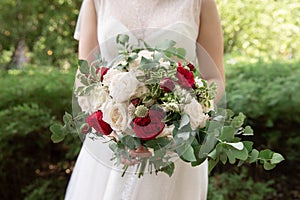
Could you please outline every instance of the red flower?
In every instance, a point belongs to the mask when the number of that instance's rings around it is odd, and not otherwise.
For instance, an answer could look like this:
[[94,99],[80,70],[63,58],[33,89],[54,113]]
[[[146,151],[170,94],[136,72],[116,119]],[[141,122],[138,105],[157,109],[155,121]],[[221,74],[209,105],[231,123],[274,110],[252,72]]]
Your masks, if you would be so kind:
[[103,120],[103,115],[102,111],[99,110],[95,112],[94,113],[87,117],[86,122],[87,122],[89,126],[93,127],[96,131],[104,135],[109,135],[112,131],[112,129],[109,124],[104,121]]
[[135,107],[138,106],[139,102],[140,104],[140,99],[138,98],[134,98],[136,99],[132,99],[131,102]]
[[100,70],[100,79],[102,81],[103,81],[103,77],[107,72],[109,69],[110,68],[104,67],[100,67],[102,68],[97,68],[96,70],[96,74],[98,74]]
[[192,72],[188,70],[183,67],[182,67],[181,63],[178,63],[177,71],[176,75],[178,79],[178,83],[184,88],[186,89],[190,89],[194,84],[195,83],[194,76]]
[[192,63],[189,63],[187,66],[189,67],[190,71],[195,71],[196,68],[195,67]]
[[161,121],[164,117],[164,113],[160,111],[156,110],[149,110],[149,114],[147,117],[141,118],[135,118],[133,122],[133,128],[136,135],[143,140],[149,140],[153,139],[161,133],[164,128],[165,124]]
[[175,85],[174,81],[170,78],[166,77],[167,78],[163,78],[160,83],[160,88],[166,92],[172,92],[174,90],[175,86]]

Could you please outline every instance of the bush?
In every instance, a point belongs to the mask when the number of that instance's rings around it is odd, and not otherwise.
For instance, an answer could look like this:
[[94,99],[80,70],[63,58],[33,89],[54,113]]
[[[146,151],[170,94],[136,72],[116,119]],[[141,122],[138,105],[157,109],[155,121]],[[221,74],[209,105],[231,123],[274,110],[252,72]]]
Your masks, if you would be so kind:
[[207,199],[210,200],[247,200],[245,199],[252,200],[262,200],[270,194],[275,192],[271,185],[274,181],[262,182],[254,181],[247,173],[246,167],[239,174],[237,173],[232,174],[228,173],[219,174],[214,176],[210,177],[210,181],[209,186],[208,195]]
[[[57,199],[58,196],[62,197],[67,182],[76,156],[80,147],[80,140],[69,137],[65,143],[57,145],[51,142],[50,137],[49,125],[55,121],[60,119],[65,110],[71,110],[71,98],[74,75],[74,71],[65,73],[58,70],[44,67],[46,68],[31,68],[24,71],[12,71],[0,73],[0,83],[1,87],[0,100],[0,168],[1,174],[0,178],[1,186],[0,191],[1,195],[1,199],[38,199],[37,196],[44,197],[50,195],[48,199]],[[58,194],[52,193],[59,190]]]
[[300,75],[299,62],[294,62],[292,63],[275,63],[269,64],[261,63],[244,65],[242,64],[230,67],[227,71],[227,88],[226,95],[228,107],[232,109],[236,112],[242,111],[248,118],[249,123],[251,124],[257,133],[256,135],[262,139],[261,143],[268,142],[269,147],[277,148],[277,150],[286,152],[285,156],[290,160],[296,159],[296,153],[300,150],[300,146],[296,147],[296,141],[300,141],[300,137],[298,133],[298,128],[300,124],[300,84],[298,84]]
[[243,56],[243,59],[252,60],[268,60],[270,61],[276,59],[278,60],[296,58],[300,53],[299,44],[300,38],[299,31],[300,23],[299,19],[300,7],[300,2],[297,0],[282,0],[278,1],[274,0],[253,0],[249,1],[241,0],[219,0],[217,1],[221,17],[224,34],[225,53],[232,53]]

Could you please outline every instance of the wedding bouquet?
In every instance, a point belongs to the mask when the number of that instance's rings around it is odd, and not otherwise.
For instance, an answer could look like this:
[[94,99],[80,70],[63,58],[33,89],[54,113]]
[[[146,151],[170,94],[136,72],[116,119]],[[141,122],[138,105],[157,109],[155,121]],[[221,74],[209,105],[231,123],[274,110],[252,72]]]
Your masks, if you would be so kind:
[[[269,150],[258,151],[252,147],[253,141],[242,141],[241,136],[254,134],[250,126],[243,127],[245,116],[241,113],[236,116],[229,110],[217,108],[214,104],[216,93],[216,84],[210,84],[200,77],[195,65],[185,59],[185,49],[176,47],[176,42],[167,40],[153,47],[141,40],[139,45],[130,45],[128,35],[117,35],[116,42],[121,48],[118,55],[109,63],[99,56],[90,62],[83,60],[79,61],[79,72],[77,76],[79,83],[74,93],[80,110],[75,116],[66,113],[64,117],[65,126],[55,124],[50,128],[53,133],[51,138],[55,142],[62,141],[67,133],[76,131],[76,119],[82,119],[79,124],[80,128],[79,132],[94,139],[101,138],[106,138],[107,144],[112,151],[112,157],[116,165],[124,164],[124,175],[128,166],[122,162],[124,158],[129,161],[136,160],[136,172],[140,178],[148,168],[149,173],[164,172],[171,176],[175,167],[174,162],[178,159],[188,162],[193,166],[201,165],[208,158],[210,171],[220,160],[224,165],[228,160],[232,165],[238,161],[238,166],[245,162],[251,163],[255,162],[262,163],[267,170],[274,168],[276,164],[283,160],[282,156]],[[147,149],[151,155],[145,157],[131,157],[129,150]]]

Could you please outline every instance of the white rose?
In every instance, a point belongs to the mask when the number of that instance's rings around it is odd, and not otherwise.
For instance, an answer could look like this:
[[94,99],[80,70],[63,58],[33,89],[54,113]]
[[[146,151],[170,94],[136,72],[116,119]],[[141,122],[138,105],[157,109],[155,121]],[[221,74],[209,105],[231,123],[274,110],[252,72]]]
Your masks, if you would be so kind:
[[92,109],[91,101],[90,96],[78,96],[77,98],[78,104],[81,108],[82,112],[88,113],[92,113],[93,112]]
[[130,97],[134,94],[139,83],[134,74],[130,72],[124,72],[114,75],[109,86],[109,93],[112,97],[117,103],[121,103],[124,102],[129,101]]
[[191,129],[195,130],[199,127],[204,127],[207,119],[208,119],[208,115],[206,115],[203,111],[202,105],[199,103],[193,98],[190,103],[185,105],[184,108],[184,113],[188,114],[190,118]]
[[111,100],[106,101],[102,108],[103,116],[103,120],[109,124],[113,130],[118,131],[125,131],[128,127],[131,120],[128,115],[127,110],[128,105],[124,103],[118,103],[114,102],[110,99]]
[[108,97],[109,97],[108,93],[105,89],[104,87],[98,86],[97,87],[96,86],[92,92],[91,90],[90,100],[91,98],[91,103],[93,111],[95,111],[100,110],[101,106],[106,102]]
[[110,68],[107,72],[103,77],[103,81],[102,82],[104,86],[109,86],[112,80],[112,78],[118,74],[122,73],[121,71],[116,69]]

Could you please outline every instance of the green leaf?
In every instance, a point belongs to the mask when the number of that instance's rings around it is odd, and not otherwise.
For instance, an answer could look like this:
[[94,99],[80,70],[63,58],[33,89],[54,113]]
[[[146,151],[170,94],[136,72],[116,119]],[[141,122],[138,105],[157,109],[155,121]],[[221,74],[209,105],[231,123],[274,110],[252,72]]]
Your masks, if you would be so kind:
[[54,124],[50,126],[50,131],[52,132],[51,139],[54,143],[58,143],[64,140],[65,136],[64,132],[63,131],[63,126],[59,124]]
[[52,134],[51,137],[51,141],[52,139],[53,143],[58,143],[64,140],[65,139],[65,135],[63,134],[64,135]]
[[225,126],[223,129],[219,139],[223,141],[232,142],[234,139],[235,129],[229,126]]
[[270,170],[274,168],[275,168],[276,165],[274,164],[272,164],[268,162],[264,162],[263,166],[265,170]]
[[170,178],[173,174],[175,166],[173,162],[170,163],[161,169],[162,172],[165,172]]
[[184,59],[186,55],[186,50],[183,48],[177,48],[177,56],[182,59]]
[[66,124],[71,122],[72,120],[73,122],[73,118],[72,115],[66,112],[65,113],[63,117],[63,122]]
[[213,151],[208,154],[208,158],[209,157],[215,160],[217,157],[217,151],[215,148]]
[[267,149],[265,150],[260,151],[259,156],[261,159],[270,160],[272,157],[274,152],[270,151],[272,150]]
[[165,40],[157,44],[155,48],[158,50],[166,50],[176,45],[176,42],[172,40]]
[[224,142],[224,144],[226,144],[236,149],[241,151],[242,150],[244,149],[244,144],[242,142],[230,143]]
[[253,142],[249,141],[244,141],[241,143],[243,143],[245,148],[246,148],[248,152],[251,152],[252,150]]
[[236,158],[244,161],[247,160],[248,156],[248,152],[246,148],[243,148],[243,150],[239,150],[233,149],[234,154]]
[[135,140],[132,136],[128,135],[125,136],[120,138],[120,142],[122,143],[130,149],[132,150],[135,149],[136,145],[134,144],[136,144]]
[[274,153],[271,160],[271,164],[277,164],[283,161],[284,160],[285,160],[283,156],[282,155],[278,153]]
[[259,151],[255,149],[253,149],[250,153],[249,155],[248,162],[251,163],[255,162],[257,160],[259,153]]
[[168,140],[166,137],[160,137],[158,138],[153,140],[149,140],[145,142],[145,146],[150,148],[154,148],[152,149],[156,150],[160,149],[170,144],[169,138]]
[[89,74],[89,66],[87,61],[85,60],[79,60],[79,70],[81,73],[82,74]]
[[56,123],[56,124],[51,125],[50,127],[50,131],[54,134],[60,135],[63,134],[62,127],[63,129],[62,125]]
[[196,158],[194,154],[194,150],[193,150],[192,146],[188,145],[184,145],[176,149],[178,154],[182,159],[183,157],[183,160],[190,162],[196,161]]
[[253,130],[250,126],[246,126],[244,130],[244,131],[243,135],[248,136],[252,136],[254,131]]
[[244,114],[240,112],[238,116],[236,116],[232,119],[231,126],[235,127],[233,128],[238,128],[242,126],[246,117],[245,116]]
[[116,38],[116,42],[119,44],[126,45],[124,44],[128,43],[129,39],[129,36],[125,34],[118,34]]
[[215,167],[219,161],[220,160],[216,160],[210,159],[208,161],[208,170],[210,174],[211,172]]
[[183,114],[180,122],[179,129],[181,129],[185,126],[189,124],[190,120],[189,116],[186,114],[184,114],[184,116]]
[[[220,158],[220,160],[225,165],[227,161],[227,157],[226,154],[222,153],[220,154],[219,158]],[[233,159],[232,161],[233,161],[234,164],[235,160],[233,157],[230,157],[230,159]],[[228,157],[229,157],[229,156]],[[234,161],[233,160],[234,160]]]

